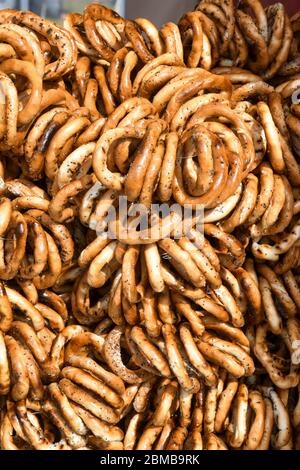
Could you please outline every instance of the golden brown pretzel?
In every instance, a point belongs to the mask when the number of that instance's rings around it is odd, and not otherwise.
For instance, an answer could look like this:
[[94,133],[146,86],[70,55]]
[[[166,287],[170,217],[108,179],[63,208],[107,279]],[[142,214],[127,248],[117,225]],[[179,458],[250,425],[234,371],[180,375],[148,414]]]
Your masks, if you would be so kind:
[[[243,0],[236,9],[232,0],[202,0],[194,10],[184,14],[178,23],[167,22],[160,30],[147,19],[126,20],[96,2],[86,7],[84,14],[67,14],[64,29],[32,13],[2,9],[0,16],[0,139],[0,448],[16,450],[218,450],[295,449],[299,447],[299,355],[300,327],[296,312],[300,306],[300,224],[300,165],[300,109],[298,105],[300,36],[299,13],[289,19],[281,3],[264,9],[259,0]],[[139,209],[145,217],[141,223]]]
[[152,60],[154,57],[147,46],[142,34],[139,24],[134,21],[126,20],[125,25],[125,33],[128,40],[131,44],[136,53],[142,62],[146,63]]
[[125,20],[122,18],[115,12],[104,6],[93,3],[87,6],[84,11],[83,22],[86,34],[88,39],[100,55],[103,58],[109,62],[111,62],[113,55],[113,50],[106,42],[97,31],[96,22],[99,21],[104,20],[122,29],[124,28]]

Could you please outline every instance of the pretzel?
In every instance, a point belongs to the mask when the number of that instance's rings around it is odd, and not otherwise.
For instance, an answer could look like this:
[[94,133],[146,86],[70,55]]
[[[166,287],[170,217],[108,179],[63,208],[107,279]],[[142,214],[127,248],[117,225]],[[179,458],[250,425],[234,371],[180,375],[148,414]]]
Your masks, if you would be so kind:
[[82,145],[75,150],[70,154],[68,156],[64,161],[60,167],[56,177],[57,179],[57,184],[59,188],[64,186],[72,181],[74,173],[76,173],[81,165],[93,152],[95,148],[95,143],[93,142],[87,143],[89,144]]
[[[209,133],[209,136],[214,144],[212,147],[212,153],[215,165],[215,174],[213,183],[211,187],[205,195],[196,197],[187,195],[184,190],[183,186],[181,165],[180,158],[180,147],[179,149],[175,169],[175,173],[173,183],[173,195],[176,201],[182,205],[187,204],[197,205],[204,204],[204,207],[209,207],[212,203],[221,193],[225,185],[227,174],[224,163],[225,156],[224,151],[222,156],[222,144],[215,136]],[[202,127],[196,126],[187,131],[183,138],[187,139],[195,132],[201,132]],[[216,155],[216,148],[221,150]],[[208,131],[202,130],[206,132]]]
[[108,87],[107,84],[103,67],[101,66],[96,66],[94,69],[94,74],[97,81],[100,93],[101,93],[104,106],[107,115],[111,114],[114,111],[115,107],[114,100]]
[[[112,390],[100,381],[98,379],[94,379],[91,375],[79,369],[72,367],[67,367],[62,370],[62,376],[73,381],[73,382],[83,386],[97,394],[115,408],[119,408],[123,403],[123,399],[119,396]],[[101,388],[101,390],[98,389]]]
[[249,393],[249,404],[250,408],[252,408],[255,413],[255,417],[250,429],[244,446],[247,449],[252,449],[257,448],[261,441],[263,434],[264,430],[265,418],[265,404],[262,396],[258,391],[253,391]]
[[101,5],[93,4],[89,4],[85,9],[83,18],[83,22],[86,34],[88,39],[96,50],[100,55],[104,59],[110,62],[113,56],[113,50],[100,35],[96,27],[97,21],[105,20],[122,28],[124,27],[124,21],[121,17],[111,10]]
[[5,333],[10,329],[13,319],[13,314],[12,310],[6,291],[4,284],[3,284],[1,280],[0,285],[0,292],[1,300],[0,315],[1,313],[0,320],[0,330]]
[[101,271],[106,264],[109,264],[113,257],[116,246],[116,242],[112,242],[106,246],[94,259],[90,265],[87,274],[87,281],[90,286],[94,288],[101,286],[101,280],[99,280],[98,275],[99,271]]
[[160,335],[161,325],[156,312],[155,298],[153,292],[149,289],[145,289],[142,301],[143,314],[144,318],[144,323],[147,331],[150,336],[155,338]]
[[82,37],[80,33],[76,28],[76,26],[80,27],[83,23],[83,18],[81,14],[75,13],[67,13],[64,18],[64,27],[70,34],[73,39],[74,39],[79,50],[80,51],[90,57],[96,61],[102,61],[97,58],[97,51],[86,41]]
[[254,364],[252,360],[246,352],[245,354],[243,348],[237,345],[233,345],[225,341],[219,339],[212,336],[205,332],[202,339],[209,344],[218,348],[221,350],[230,354],[237,359],[241,363],[245,370],[245,375],[251,375],[254,370]]
[[171,375],[171,372],[167,361],[164,356],[151,342],[144,333],[140,327],[134,326],[130,333],[130,337],[136,344],[138,348],[148,360],[152,362],[154,367],[160,372],[160,374],[167,377]]
[[29,81],[31,85],[31,93],[28,101],[21,112],[18,113],[18,124],[22,125],[30,123],[37,113],[40,107],[42,95],[42,80],[36,71],[32,64],[26,61],[20,61],[16,59],[8,59],[0,64],[0,70],[7,74],[15,73],[22,76],[25,76]]
[[[157,307],[160,320],[164,323],[168,323],[172,324],[176,322],[176,316],[172,310],[170,292],[167,286],[165,285],[163,290],[158,296]],[[200,331],[202,331],[202,326],[200,326]]]
[[227,441],[229,442],[232,447],[240,447],[244,441],[246,437],[247,430],[247,426],[246,422],[248,405],[248,392],[247,388],[244,384],[240,384],[235,399],[234,406],[233,421],[231,421],[226,432]]
[[109,66],[107,73],[107,80],[111,91],[114,97],[118,97],[119,88],[123,66],[124,64],[124,60],[128,52],[128,48],[124,47],[116,51]]
[[181,450],[187,437],[187,432],[186,428],[179,426],[179,427],[172,431],[171,435],[168,441],[166,448],[166,450]]
[[[202,319],[198,311],[194,310],[188,301],[177,292],[171,292],[171,298],[166,298],[166,302],[170,303],[171,299],[175,307],[178,313],[188,320],[193,332],[197,335],[202,334],[204,330]],[[175,322],[172,317],[170,320],[172,321],[164,321],[167,323],[174,324]],[[161,315],[162,308],[160,304],[158,306]],[[173,306],[170,305],[168,309],[169,309]],[[165,300],[163,297],[162,301]],[[172,312],[169,313],[172,315]],[[166,319],[169,320],[169,318]]]
[[216,377],[212,369],[202,356],[200,352],[198,351],[197,346],[189,330],[185,325],[181,325],[180,330],[180,336],[183,344],[188,356],[191,363],[205,378],[207,385],[216,385]]
[[[25,145],[25,149],[26,169],[29,175],[34,178],[38,177],[42,171],[44,166],[44,148],[55,130],[55,128],[61,121],[62,125],[67,120],[68,114],[64,108],[57,107],[43,114],[38,119],[35,125],[28,134]],[[38,141],[41,137],[42,141],[39,145]]]
[[286,286],[292,298],[297,306],[298,308],[299,304],[298,285],[292,271],[288,271],[283,275],[283,279]]
[[18,96],[17,91],[13,83],[8,76],[4,73],[0,73],[0,78],[1,90],[5,97],[6,116],[5,117],[5,129],[2,131],[1,129],[1,137],[5,139],[6,143],[10,146],[14,146],[16,141],[17,135],[18,111]]
[[28,214],[32,216],[39,221],[42,225],[44,227],[51,232],[57,245],[60,247],[60,257],[63,264],[68,265],[71,261],[73,257],[74,251],[74,242],[70,233],[66,226],[58,223],[53,220],[48,214],[42,211],[33,209]]
[[222,66],[220,67],[216,67],[211,71],[214,73],[219,74],[217,75],[222,74],[228,77],[233,84],[237,84],[235,83],[241,84],[251,82],[261,81],[259,75],[257,75],[249,71],[237,66],[238,67],[232,66],[234,67],[228,66]]
[[47,356],[45,351],[37,335],[34,331],[32,327],[23,322],[15,321],[13,323],[11,331],[13,335],[15,335],[17,339],[20,338],[26,345],[40,366],[43,366],[47,361]]
[[88,82],[85,97],[84,95],[84,100],[83,105],[89,110],[92,122],[97,121],[101,116],[97,109],[96,103],[98,92],[98,84],[96,80],[92,79],[91,78]]
[[138,260],[139,254],[139,248],[133,246],[128,249],[124,255],[122,266],[122,291],[125,296],[131,304],[138,302],[138,294],[136,284],[135,274],[134,270]]
[[262,300],[267,321],[268,321],[270,328],[273,333],[277,334],[281,333],[282,329],[282,320],[280,315],[274,303],[271,293],[271,289],[269,284],[267,280],[262,276],[259,280],[260,290],[262,294]]
[[299,174],[299,168],[291,150],[286,142],[286,140],[281,137],[280,138],[284,160],[285,162],[287,173],[291,182],[294,186],[298,184]]
[[226,321],[230,318],[226,310],[220,304],[215,302],[209,297],[205,293],[202,289],[198,289],[195,291],[192,290],[182,282],[178,282],[175,277],[173,273],[168,270],[165,266],[162,266],[162,271],[164,280],[167,285],[174,290],[194,301],[198,305],[202,307],[202,308],[216,317]]
[[167,442],[173,429],[174,425],[172,422],[172,420],[168,420],[170,421],[167,421],[162,430],[156,445],[155,446],[155,450],[164,450]]
[[80,406],[72,402],[72,407],[82,420],[87,428],[91,431],[94,435],[99,437],[105,441],[117,442],[121,441],[123,437],[123,433],[121,429],[116,426],[110,425],[94,416],[89,412]]
[[[104,314],[108,307],[108,296],[106,296],[102,299],[91,303],[89,295],[90,287],[87,281],[87,273],[82,274],[81,270],[81,276],[76,282],[75,288],[72,294],[72,311],[75,317],[85,324],[93,323],[103,318]],[[113,269],[108,275],[113,273],[114,270],[117,270],[118,266],[113,266]],[[105,283],[105,276],[104,279],[102,278],[101,282]],[[78,274],[76,271],[75,276],[77,279]]]
[[146,410],[149,397],[153,389],[153,387],[156,382],[156,378],[153,378],[153,379],[143,383],[139,388],[139,389],[134,399],[133,404],[134,409],[138,412],[143,412]]
[[[273,193],[270,205],[265,212],[260,223],[253,228],[253,233],[257,232],[258,236],[264,233],[271,235],[278,233],[286,228],[292,220],[293,195],[289,184],[285,177],[279,178],[276,174],[273,182],[276,182],[278,187],[278,194]],[[270,214],[272,211],[272,217]],[[276,221],[274,219],[278,217]]]
[[218,332],[219,331],[226,336],[228,336],[230,340],[233,340],[238,345],[247,351],[249,351],[249,341],[243,332],[241,332],[239,328],[234,327],[231,325],[209,315],[205,319],[204,317],[203,322],[207,329],[211,329]]
[[281,448],[289,442],[290,436],[291,431],[289,418],[281,400],[276,392],[273,388],[269,387],[265,391],[268,398],[272,401],[274,414],[274,419],[278,427],[279,432],[274,436],[273,444],[275,448]]
[[60,257],[59,251],[52,237],[46,232],[46,236],[48,248],[48,257],[47,261],[48,269],[44,271],[39,275],[34,278],[34,282],[35,286],[39,289],[46,289],[52,286],[56,281],[61,271],[62,265]]
[[154,426],[163,426],[168,419],[172,411],[172,407],[174,407],[174,403],[176,399],[177,393],[177,383],[171,382],[162,387],[160,404],[158,406],[151,417],[149,425]]
[[162,178],[161,168],[163,163],[164,154],[165,146],[162,140],[159,140],[153,153],[153,156],[149,164],[147,173],[146,173],[142,189],[140,195],[140,203],[147,207],[150,207],[154,197],[155,187],[156,189],[157,180]]
[[15,51],[13,47],[11,45],[7,44],[2,44],[2,42],[0,46],[1,56],[5,59],[14,58],[15,56]]
[[220,20],[226,24],[224,33],[223,34],[224,41],[221,47],[221,54],[223,55],[226,51],[228,47],[233,34],[234,34],[234,29],[233,6],[233,2],[229,2],[224,5],[220,2],[216,1],[211,4],[205,1],[201,1],[197,7],[200,10],[204,13],[209,17],[211,16],[213,20],[217,19],[219,22]]
[[296,307],[293,301],[290,297],[284,286],[280,280],[272,270],[269,267],[261,265],[263,266],[258,266],[258,272],[264,276],[270,284],[271,288],[275,295],[280,295],[280,301],[282,304],[288,317],[294,317],[296,313]]
[[144,181],[146,172],[152,156],[152,154],[164,125],[162,122],[157,121],[157,122],[150,123],[146,131],[142,142],[138,151],[136,152],[134,160],[127,175],[124,187],[125,193],[130,201],[133,201],[137,199],[142,188],[142,184]]
[[207,450],[228,450],[228,448],[223,440],[219,437],[213,433],[210,433],[207,437],[207,442],[206,444]]
[[278,386],[283,389],[290,388],[290,384],[294,384],[291,386],[297,386],[299,379],[294,371],[292,371],[288,374],[284,376],[279,370],[273,362],[272,356],[270,353],[266,344],[266,336],[268,329],[268,324],[258,326],[256,334],[255,353],[259,360],[263,363],[267,370],[269,374],[271,379]]
[[187,83],[185,88],[180,87],[171,98],[166,108],[165,112],[164,117],[167,122],[171,121],[174,115],[178,110],[181,104],[187,99],[191,98],[197,93],[210,88],[215,88],[226,93],[231,94],[231,84],[225,77],[215,76],[208,75],[204,80],[203,77],[199,77],[199,80],[195,79],[193,82]]
[[259,1],[253,0],[244,0],[241,5],[242,9],[246,9],[248,7],[253,13],[255,17],[256,22],[258,26],[258,29],[260,33],[265,40],[266,42],[268,39],[268,28],[267,17],[265,12],[262,6]]
[[214,224],[204,224],[204,233],[215,238],[220,241],[222,247],[224,247],[219,255],[221,263],[226,267],[227,263],[231,264],[232,261],[235,267],[242,266],[245,254],[241,243],[232,235],[228,234],[224,232]]
[[[10,279],[15,276],[19,268],[20,264],[25,252],[26,241],[27,237],[27,225],[25,220],[21,213],[17,211],[13,211],[11,215],[10,222],[6,234],[6,235],[9,240],[9,235],[15,233],[16,239],[16,245],[8,255],[10,257],[5,259],[4,255],[5,253],[6,243],[1,240],[2,249],[3,251],[1,263],[1,267],[0,271],[2,279]],[[9,266],[5,266],[7,262],[9,262]]]
[[[125,392],[123,381],[118,377],[112,373],[106,370],[99,364],[89,357],[87,348],[90,343],[96,352],[102,349],[103,345],[103,341],[99,339],[98,335],[92,334],[78,333],[78,329],[73,333],[71,332],[71,337],[66,349],[65,354],[66,361],[69,365],[83,369],[90,372],[105,383],[111,388],[121,395]],[[73,353],[74,347],[78,354]],[[82,348],[78,350],[78,345]]]
[[175,336],[172,330],[172,326],[166,324],[162,326],[162,331],[165,341],[167,354],[171,369],[176,376],[181,386],[187,391],[197,391],[199,386],[199,382],[195,379],[188,376],[185,366],[180,354],[176,340]]
[[136,66],[138,62],[138,58],[137,54],[133,51],[129,51],[125,57],[124,61],[124,65],[120,80],[119,88],[119,92],[121,101],[124,101],[132,97],[132,84],[131,75]]
[[56,88],[51,88],[47,90],[42,92],[42,98],[40,110],[41,112],[46,109],[51,105],[60,104],[65,105],[69,109],[73,111],[79,107],[79,103],[77,99],[68,92],[65,88],[58,86],[54,87]]
[[45,400],[45,402],[43,405],[43,410],[49,414],[50,420],[56,427],[59,431],[62,436],[68,443],[71,447],[77,449],[83,447],[85,444],[85,439],[73,432],[65,422],[59,413],[57,409],[49,400]]
[[236,15],[237,19],[240,29],[246,33],[245,38],[249,45],[255,48],[256,60],[249,63],[250,67],[254,72],[258,72],[260,68],[263,70],[267,68],[269,62],[269,58],[267,46],[266,41],[261,35],[257,27],[252,19],[249,15],[245,13],[241,10],[237,10]]
[[203,35],[202,26],[197,12],[188,12],[180,19],[179,26],[182,38],[187,34],[190,27],[192,28],[192,36],[193,40],[190,53],[189,53],[187,61],[187,67],[197,67],[200,62],[202,53],[203,41]]
[[135,21],[148,37],[151,44],[151,47],[156,55],[156,56],[160,56],[162,54],[163,50],[162,42],[160,36],[159,37],[159,32],[153,23],[152,23],[148,20],[144,18],[136,18]]
[[284,32],[282,42],[283,45],[271,65],[266,71],[263,78],[269,78],[273,76],[280,68],[287,59],[292,39],[292,30],[288,16],[285,13],[284,18]]
[[112,370],[117,371],[126,382],[131,383],[142,383],[143,371],[132,371],[125,367],[125,366],[120,360],[120,339],[122,332],[122,328],[116,327],[108,336],[107,340],[105,342],[105,356]]
[[[171,54],[166,53],[156,59],[145,65],[143,69],[138,73],[134,83],[136,83],[136,81],[139,86],[138,94],[145,98],[150,99],[152,95],[166,84],[170,80],[171,80],[179,74],[184,71],[184,67],[181,62],[178,58],[176,54],[169,53]],[[161,59],[165,58],[170,57],[170,65],[166,64],[165,66],[163,60]],[[159,62],[157,66],[153,67],[153,66],[156,61]],[[174,59],[174,65],[172,65],[172,56]],[[138,80],[139,75],[142,77]],[[158,65],[161,63],[162,61],[162,65]],[[178,63],[180,65],[175,65]]]
[[267,137],[270,154],[270,160],[273,167],[277,172],[282,172],[284,168],[284,163],[281,152],[281,146],[278,140],[278,131],[275,127],[269,110],[267,106],[263,102],[259,102],[257,106],[258,112],[263,124]]
[[48,390],[51,398],[58,407],[62,415],[66,420],[69,425],[74,432],[80,435],[84,435],[86,433],[86,429],[83,423],[79,417],[75,414],[68,400],[64,394],[62,394],[57,384],[54,383],[49,385]]
[[49,178],[54,179],[57,172],[58,166],[57,158],[59,153],[62,149],[66,141],[67,140],[81,131],[89,125],[90,121],[85,117],[74,117],[74,119],[71,119],[57,131],[54,138],[52,139],[48,149],[45,156],[45,173]]
[[25,256],[21,263],[19,270],[20,276],[25,279],[32,278],[39,275],[44,269],[46,264],[48,252],[48,248],[46,236],[40,224],[32,217],[28,215],[25,215],[24,218],[27,225],[28,232],[27,241],[28,242],[33,245],[33,261],[29,265],[28,261]]
[[196,342],[200,351],[206,358],[210,360],[214,363],[220,365],[226,369],[230,373],[234,376],[238,378],[245,374],[245,370],[238,361],[228,354],[223,352],[216,347],[200,339]]
[[45,305],[37,302],[36,307],[41,313],[46,321],[46,325],[43,329],[38,332],[38,336],[42,343],[46,352],[49,353],[51,349],[52,344],[55,337],[54,331],[62,331],[65,325],[63,321],[59,315],[52,309]]
[[90,126],[84,131],[79,136],[76,141],[76,145],[78,146],[86,144],[98,138],[106,121],[107,120],[103,117],[99,117],[99,118],[92,122]]
[[157,112],[161,113],[168,103],[171,98],[175,92],[183,88],[186,84],[190,84],[192,78],[196,78],[196,77],[200,79],[204,77],[210,77],[210,73],[202,69],[193,68],[185,70],[178,74],[173,78],[155,94],[152,101],[155,108]]
[[9,366],[8,362],[6,346],[4,341],[4,337],[2,332],[0,332],[1,358],[1,366],[0,370],[1,374],[1,387],[0,389],[1,395],[5,395],[9,392],[10,386],[10,379]]
[[124,179],[120,174],[116,173],[112,173],[107,167],[107,153],[111,144],[116,140],[122,138],[141,138],[145,132],[138,129],[126,128],[120,128],[118,129],[110,130],[104,133],[100,138],[95,149],[93,157],[93,167],[96,175],[100,182],[106,186],[117,191],[121,190]]
[[218,104],[209,104],[202,107],[199,111],[200,116],[196,113],[190,123],[192,126],[193,121],[200,122],[204,122],[207,118],[218,115],[222,115],[231,121],[233,126],[238,130],[239,138],[241,140],[244,147],[244,152],[249,152],[250,157],[246,164],[245,172],[249,171],[254,162],[253,147],[253,143],[249,135],[249,131],[244,123],[238,116],[234,115],[230,109],[224,105],[216,103]]
[[118,31],[117,27],[113,25],[113,24],[106,20],[101,20],[96,22],[96,28],[99,33],[108,44],[111,44],[111,47],[116,50],[120,48],[122,44],[120,32]]
[[229,218],[220,223],[223,230],[229,233],[233,231],[235,227],[244,223],[245,223],[249,216],[252,212],[255,206],[257,195],[257,178],[253,174],[249,174],[245,180],[245,189],[241,199],[235,208],[233,214]]

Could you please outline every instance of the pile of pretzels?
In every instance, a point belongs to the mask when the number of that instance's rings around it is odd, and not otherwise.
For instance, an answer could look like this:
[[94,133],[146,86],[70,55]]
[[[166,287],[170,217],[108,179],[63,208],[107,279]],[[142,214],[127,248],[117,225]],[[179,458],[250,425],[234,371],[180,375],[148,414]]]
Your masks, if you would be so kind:
[[[289,18],[280,2],[265,9],[259,0],[242,0],[236,8],[232,0],[201,0],[194,10],[184,14],[177,24],[170,22],[159,29],[146,19],[127,20],[100,4],[89,4],[82,13],[66,14],[63,28],[29,11],[0,10],[0,448],[7,450],[169,450],[300,449],[300,18],[300,12]],[[189,230],[176,236],[183,217],[175,209],[189,206],[192,215]],[[123,196],[133,230],[123,231],[120,203]],[[146,207],[147,231],[137,223],[136,205]],[[169,216],[152,217],[151,206],[161,204],[170,209]],[[202,226],[198,224],[197,208],[202,207]],[[114,221],[106,217],[112,209],[116,214]]]

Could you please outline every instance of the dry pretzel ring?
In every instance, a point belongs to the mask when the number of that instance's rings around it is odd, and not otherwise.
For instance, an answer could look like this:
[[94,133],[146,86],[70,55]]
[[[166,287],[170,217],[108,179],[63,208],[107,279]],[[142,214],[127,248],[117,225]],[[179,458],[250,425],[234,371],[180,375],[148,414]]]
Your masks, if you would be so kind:
[[148,20],[144,18],[136,18],[135,21],[147,36],[151,45],[152,50],[153,50],[156,55],[157,56],[161,56],[163,52],[163,46],[162,41],[160,37],[159,32],[155,25]]
[[5,73],[1,73],[0,76],[1,90],[5,97],[5,105],[4,130],[1,129],[1,137],[7,144],[14,147],[17,136],[18,110],[18,96],[17,91],[13,83],[10,79]]
[[28,101],[22,110],[18,114],[18,124],[20,125],[29,124],[36,115],[39,110],[41,102],[42,96],[42,80],[36,71],[34,66],[30,62],[20,61],[16,59],[8,59],[0,64],[1,71],[7,74],[15,73],[15,74],[23,76],[30,81],[31,87],[31,93]]
[[[196,11],[185,14],[178,24],[168,23],[159,30],[147,20],[127,21],[100,5],[88,5],[84,15],[67,15],[65,30],[46,21],[30,13],[5,10],[0,13],[1,80],[5,97],[0,114],[1,157],[0,162],[0,255],[0,306],[1,447],[5,449],[197,450],[206,449],[291,449],[297,446],[299,368],[297,362],[300,327],[296,315],[299,304],[299,169],[296,156],[300,150],[299,106],[293,102],[300,82],[297,74],[287,81],[278,72],[290,74],[297,67],[299,40],[297,15],[289,21],[281,5],[264,10],[258,0],[244,0],[236,13],[231,2],[201,2]],[[194,213],[190,230],[177,235],[183,218],[173,207],[168,217],[151,217],[151,204],[164,203],[170,209],[174,199],[177,204],[205,202],[203,232]],[[139,229],[139,218],[132,213],[134,201],[144,204],[150,225],[148,230]],[[129,196],[130,233],[124,233],[119,195]],[[117,212],[115,223],[106,220],[109,211]],[[259,66],[258,75],[246,69]]]
[[112,24],[118,26],[116,27],[124,28],[124,21],[118,14],[107,8],[101,5],[91,4],[86,7],[84,12],[83,21],[85,31],[88,39],[97,52],[99,53],[101,57],[109,62],[111,62],[113,55],[113,50],[101,36],[97,29],[97,21],[105,20]]
[[226,27],[223,35],[223,39],[221,47],[221,54],[223,55],[226,51],[230,43],[230,41],[234,33],[234,10],[232,1],[222,2],[216,0],[212,2],[208,2],[202,0],[196,8],[200,10],[213,20],[220,21],[220,14],[222,19],[224,15],[226,23]]
[[82,37],[81,32],[76,28],[80,28],[83,24],[83,16],[77,13],[67,13],[64,18],[64,28],[69,32],[71,36],[74,40],[79,51],[89,57],[97,63],[103,62],[103,59],[99,59],[98,56],[97,51]]
[[266,342],[266,337],[268,329],[268,325],[266,323],[265,325],[261,325],[257,328],[256,337],[255,349],[255,353],[258,359],[263,363],[267,370],[269,374],[272,381],[277,384],[278,387],[283,389],[290,388],[290,385],[295,386],[298,384],[299,379],[296,372],[291,369],[290,373],[284,376],[279,368],[280,362],[277,365],[275,359],[274,362],[272,356],[269,351]]

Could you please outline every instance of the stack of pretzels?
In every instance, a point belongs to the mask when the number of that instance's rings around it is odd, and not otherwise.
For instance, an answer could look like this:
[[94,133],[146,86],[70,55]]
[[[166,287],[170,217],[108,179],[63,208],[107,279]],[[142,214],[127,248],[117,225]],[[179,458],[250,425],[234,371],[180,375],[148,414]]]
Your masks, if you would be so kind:
[[[289,18],[280,2],[265,9],[258,0],[242,0],[236,9],[233,0],[201,0],[194,11],[186,12],[177,24],[170,22],[159,29],[146,19],[127,20],[100,4],[89,4],[83,13],[66,14],[63,28],[28,11],[0,10],[0,448],[7,450],[68,450],[72,449],[143,450],[300,449],[300,12]],[[175,208],[191,208],[190,227],[177,236],[184,217]],[[170,210],[167,216],[152,217],[152,205],[162,204]],[[121,199],[125,204],[132,230],[123,231]],[[136,207],[144,207],[147,230],[137,220]],[[202,207],[202,226],[196,212]],[[106,217],[112,210],[116,218]]]

